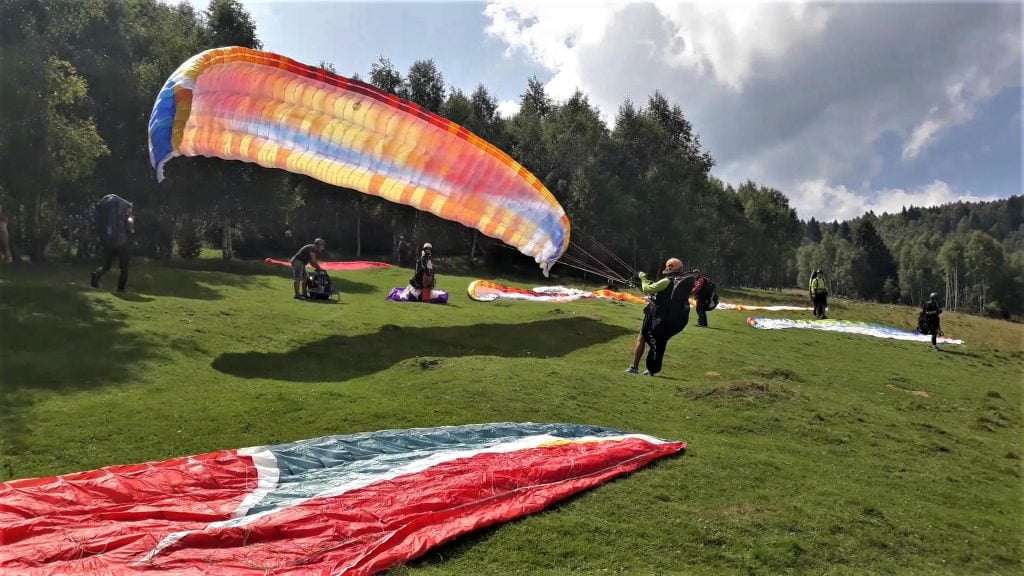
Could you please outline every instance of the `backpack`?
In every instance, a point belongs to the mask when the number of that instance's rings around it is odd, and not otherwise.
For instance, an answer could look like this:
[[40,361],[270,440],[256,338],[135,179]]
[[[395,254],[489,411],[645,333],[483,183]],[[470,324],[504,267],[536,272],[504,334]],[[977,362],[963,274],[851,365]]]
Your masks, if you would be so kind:
[[333,295],[338,294],[340,300],[340,293],[334,292],[332,288],[332,283],[330,278],[326,271],[321,270],[314,273],[309,279],[307,289],[309,296],[311,300],[329,300]]
[[114,193],[105,196],[94,205],[95,227],[102,244],[107,247],[116,247],[122,244],[125,239],[124,222],[124,208],[128,203]]
[[692,278],[692,276],[682,276],[672,279],[671,293],[669,297],[668,308],[664,315],[664,328],[670,335],[674,335],[683,329],[690,308],[689,299],[693,284],[685,281]]
[[706,310],[714,310],[719,305],[719,297],[717,293],[717,285],[709,278],[705,277],[705,282],[700,294],[701,298],[706,299],[709,303]]
[[933,323],[938,324],[938,316],[930,317],[926,314],[928,305],[926,301],[922,306],[918,319],[918,332],[930,335]]

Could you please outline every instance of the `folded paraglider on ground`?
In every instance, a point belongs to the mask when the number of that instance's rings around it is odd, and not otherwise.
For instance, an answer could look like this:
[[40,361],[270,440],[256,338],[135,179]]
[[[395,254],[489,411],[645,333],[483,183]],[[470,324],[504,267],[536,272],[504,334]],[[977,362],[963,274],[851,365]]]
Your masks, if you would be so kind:
[[[804,329],[864,335],[878,338],[925,342],[931,343],[930,336],[885,325],[855,321],[837,320],[805,320],[770,318],[752,318],[747,319],[748,326],[758,329],[767,330],[790,329]],[[939,337],[937,342],[947,344],[964,344],[963,340],[954,339],[946,337]]]

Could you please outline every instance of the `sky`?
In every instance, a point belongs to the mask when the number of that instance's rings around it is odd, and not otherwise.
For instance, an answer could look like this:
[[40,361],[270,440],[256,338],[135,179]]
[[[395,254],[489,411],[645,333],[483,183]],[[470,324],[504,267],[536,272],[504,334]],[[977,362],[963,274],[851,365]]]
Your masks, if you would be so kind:
[[[801,218],[850,219],[867,211],[896,212],[904,206],[930,206],[960,200],[985,200],[1022,194],[1022,49],[1022,6],[1020,2],[814,2],[768,3],[733,0],[694,2],[623,2],[568,0],[461,2],[358,3],[345,1],[241,0],[254,19],[264,48],[310,64],[330,60],[341,74],[367,77],[371,64],[383,55],[404,73],[415,60],[433,58],[449,86],[469,92],[482,83],[500,102],[500,112],[513,115],[528,78],[535,75],[557,101],[567,99],[578,87],[612,127],[617,110],[627,98],[641,107],[655,90],[680,107],[717,163],[712,174],[735,186],[750,180],[785,192]],[[202,9],[206,0],[187,0]]]

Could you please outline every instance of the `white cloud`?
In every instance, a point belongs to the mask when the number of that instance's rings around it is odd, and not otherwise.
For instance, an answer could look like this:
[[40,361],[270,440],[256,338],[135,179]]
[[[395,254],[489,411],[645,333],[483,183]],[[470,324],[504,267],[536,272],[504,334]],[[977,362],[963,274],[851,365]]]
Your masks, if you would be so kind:
[[730,0],[713,3],[681,3],[668,0],[659,0],[654,3],[660,12],[674,27],[672,42],[665,52],[666,61],[671,65],[693,68],[702,72],[707,71],[714,79],[735,90],[740,90],[749,78],[756,73],[760,63],[782,60],[789,51],[807,39],[817,37],[824,29],[832,9],[823,5],[816,6],[801,2],[780,5],[748,0]]
[[[490,2],[484,13],[492,20],[487,33],[503,41],[511,52],[521,51],[554,73],[546,87],[550,95],[564,100],[579,86],[610,122],[625,97],[642,105],[656,89],[681,106],[717,163],[715,175],[734,184],[749,178],[792,194],[808,182],[834,183],[833,194],[846,205],[878,186],[871,184],[887,164],[915,165],[923,184],[934,179],[927,171],[927,152],[955,126],[971,122],[979,106],[1008,87],[1021,85],[1021,7],[1013,4],[770,3],[743,1],[684,3],[662,0],[641,4],[613,3],[551,5],[500,0]],[[895,154],[883,157],[877,146],[885,134],[900,141]],[[938,193],[924,185],[912,192],[892,191],[896,195]]]
[[822,179],[802,182],[790,196],[791,203],[801,217],[806,219],[812,217],[826,221],[851,219],[873,210],[876,214],[900,212],[903,207],[929,207],[959,201],[978,200],[975,197],[956,194],[947,183],[939,180],[915,189],[852,190],[842,185],[834,185]]
[[596,46],[602,39],[613,15],[625,6],[626,2],[564,1],[555,3],[506,0],[492,0],[485,6],[484,15],[492,21],[485,32],[507,44],[506,56],[520,50],[547,69],[558,72],[547,87],[553,96],[566,99],[582,82],[577,64],[580,51]]
[[509,118],[517,114],[521,107],[520,101],[502,100],[497,104],[497,111],[499,115],[505,118]]
[[[930,146],[936,142],[941,132],[955,126],[967,122],[973,118],[977,104],[991,98],[1002,85],[996,85],[998,79],[981,71],[978,67],[973,67],[946,87],[946,100],[941,106],[933,106],[929,111],[927,116],[912,132],[902,151],[902,160],[915,160]],[[1020,63],[1019,57],[1014,59],[1014,50],[1019,50],[1019,46],[1008,45],[997,67],[1002,72]],[[1012,41],[1012,37],[1008,36],[1007,41]]]

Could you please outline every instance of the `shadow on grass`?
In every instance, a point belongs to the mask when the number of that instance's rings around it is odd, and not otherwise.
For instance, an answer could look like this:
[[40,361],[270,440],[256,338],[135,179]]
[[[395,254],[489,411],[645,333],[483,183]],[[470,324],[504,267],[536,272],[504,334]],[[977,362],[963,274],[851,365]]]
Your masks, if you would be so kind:
[[603,343],[630,333],[627,329],[584,317],[574,317],[517,324],[485,324],[428,328],[385,325],[376,333],[353,336],[331,336],[284,353],[268,353],[256,352],[223,354],[212,362],[213,369],[239,377],[308,382],[348,380],[383,371],[404,361],[419,357],[448,358],[479,355],[515,358],[563,356],[598,343]]
[[[32,408],[38,391],[80,391],[125,381],[133,375],[132,366],[155,356],[158,352],[153,343],[127,332],[123,315],[112,308],[109,302],[89,300],[81,286],[46,282],[46,273],[41,280],[27,275],[0,283],[0,440],[6,456],[13,458],[24,449],[24,438],[30,433]],[[139,297],[128,294],[122,297],[133,301]]]
[[238,268],[224,269],[196,270],[163,263],[141,266],[131,270],[128,283],[128,292],[144,296],[169,297],[204,300],[219,300],[225,297],[217,287],[245,288],[264,287],[268,286],[268,280],[237,272]]
[[138,294],[127,292],[115,292],[114,295],[117,298],[125,301],[137,303],[146,303],[154,301],[156,299],[143,296]]
[[[226,298],[217,287],[242,288],[267,288],[270,284],[269,276],[280,276],[290,278],[290,274],[277,274],[278,270],[264,263],[263,270],[257,272],[251,263],[227,263],[213,261],[208,265],[191,267],[175,262],[170,262],[132,267],[130,271],[127,292],[118,296],[127,300],[144,303],[153,300],[149,297],[170,297],[203,300],[217,300]],[[351,280],[332,274],[333,287],[342,293],[361,294],[372,293],[381,289],[371,284]],[[103,278],[100,291],[113,291],[116,286],[116,267]],[[88,290],[88,271],[81,283]]]
[[983,356],[979,353],[960,349],[956,349],[947,344],[948,345],[941,345],[937,352],[957,356],[963,356],[973,358],[980,358]]
[[[237,276],[275,276],[291,279],[292,271],[290,267],[253,260],[242,260],[226,261],[214,259],[203,259],[199,260],[175,260],[160,264],[166,268],[196,272],[206,272],[226,274]],[[350,280],[345,277],[350,271],[328,271],[335,289],[342,292],[357,293],[370,293],[381,289],[370,284]]]
[[95,269],[96,263],[79,263],[74,265],[56,264],[19,266],[8,273],[11,283],[20,284],[36,282],[46,278],[50,285],[58,284],[73,289],[113,294],[123,300],[139,303],[151,302],[154,297],[171,297],[202,300],[216,300],[225,298],[217,288],[221,286],[241,288],[268,286],[268,280],[254,278],[254,274],[242,273],[247,267],[236,267],[219,263],[219,267],[209,266],[202,269],[182,266],[173,261],[152,261],[142,258],[132,260],[129,272],[126,293],[116,293],[116,287],[119,271],[116,265],[102,277],[98,288],[91,288],[89,284],[90,273]]

